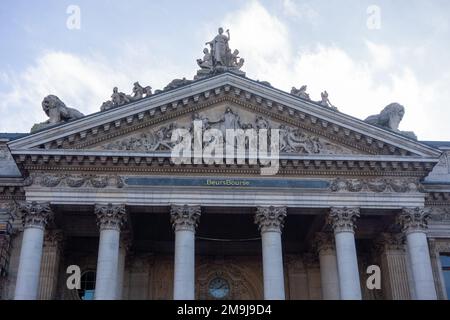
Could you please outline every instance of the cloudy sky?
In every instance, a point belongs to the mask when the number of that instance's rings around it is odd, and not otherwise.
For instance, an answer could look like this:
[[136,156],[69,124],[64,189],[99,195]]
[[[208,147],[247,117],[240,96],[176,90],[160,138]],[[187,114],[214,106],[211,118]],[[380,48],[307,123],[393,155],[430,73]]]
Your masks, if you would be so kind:
[[114,86],[130,94],[132,83],[138,80],[143,85],[150,85],[155,89],[162,88],[174,78],[192,78],[197,68],[195,60],[201,57],[205,42],[213,39],[219,25],[231,31],[230,47],[239,49],[246,62],[243,69],[251,79],[268,81],[275,87],[288,91],[292,87],[307,84],[312,98],[320,101],[320,92],[327,89],[332,103],[341,111],[362,119],[377,113],[390,102],[398,102],[406,106],[406,114],[400,129],[415,131],[420,140],[450,140],[450,1],[446,0],[313,0],[252,0],[162,1],[138,0],[116,1],[111,0],[59,1],[2,0],[0,6],[0,132],[28,132],[33,123],[44,121],[46,117],[40,106],[43,96],[56,93],[68,106],[75,107],[86,114],[98,111],[103,101],[108,100]]

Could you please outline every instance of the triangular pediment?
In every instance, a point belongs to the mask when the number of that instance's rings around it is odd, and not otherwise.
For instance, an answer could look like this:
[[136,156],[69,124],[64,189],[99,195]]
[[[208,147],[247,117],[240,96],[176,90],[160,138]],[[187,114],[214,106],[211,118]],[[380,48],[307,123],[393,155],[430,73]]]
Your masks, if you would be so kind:
[[[207,130],[218,132],[224,145],[228,129],[242,130],[241,133],[254,133],[256,137],[258,130],[267,129],[267,140],[272,129],[278,129],[280,140],[280,152],[287,154],[311,155],[316,154],[361,154],[360,150],[346,146],[340,145],[320,135],[258,112],[232,102],[223,101],[190,114],[185,114],[174,119],[137,130],[130,133],[89,146],[89,150],[144,152],[158,152],[171,151],[176,143],[172,141],[173,130],[183,129],[190,134],[194,132],[194,121],[201,123],[202,135],[206,136]],[[212,143],[205,140],[204,145]]]
[[280,143],[284,153],[299,155],[358,155],[415,157],[420,158],[438,158],[440,151],[391,131],[374,126],[342,113],[281,91],[262,83],[228,73],[214,77],[194,82],[172,90],[165,91],[111,110],[92,114],[75,121],[41,131],[10,143],[9,146],[13,154],[22,154],[28,149],[34,153],[56,150],[123,151],[144,153],[168,150],[167,135],[174,127],[188,128],[191,126],[194,115],[203,119],[207,119],[206,124],[218,129],[224,128],[223,118],[229,108],[239,119],[240,128],[256,128],[265,122],[269,128],[282,129]]

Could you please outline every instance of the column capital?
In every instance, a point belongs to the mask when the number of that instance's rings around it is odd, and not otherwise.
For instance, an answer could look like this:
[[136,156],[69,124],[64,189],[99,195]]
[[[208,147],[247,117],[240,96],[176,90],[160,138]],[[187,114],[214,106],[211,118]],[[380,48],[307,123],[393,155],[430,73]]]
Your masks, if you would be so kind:
[[171,222],[175,231],[187,230],[188,231],[195,231],[199,221],[201,214],[201,206],[179,205],[172,205],[170,213],[171,218]]
[[422,207],[415,207],[413,208],[403,208],[401,212],[398,217],[398,222],[402,228],[402,231],[407,234],[413,232],[424,232],[428,227],[428,221],[430,217],[430,212]]
[[318,254],[325,253],[335,252],[335,248],[334,235],[330,232],[319,232],[314,235],[313,243],[313,247]]
[[126,211],[125,205],[122,204],[118,205],[114,205],[110,203],[106,205],[98,204],[95,205],[94,211],[97,217],[97,223],[101,231],[102,230],[107,230],[107,229],[120,231],[121,227],[125,224],[127,220]]
[[405,249],[405,242],[404,235],[400,233],[382,233],[375,239],[374,243],[374,247],[377,252],[383,252],[389,250],[395,250],[404,251]]
[[335,233],[346,232],[354,232],[356,227],[355,223],[356,219],[360,217],[360,209],[356,207],[346,208],[348,207],[332,207],[328,216],[328,222],[332,227]]
[[58,229],[49,229],[51,230],[46,230],[44,236],[44,244],[43,242],[44,247],[56,247],[61,248],[64,240],[64,234],[62,230]]
[[53,217],[53,213],[50,207],[50,203],[48,202],[43,203],[39,203],[35,201],[30,202],[20,203],[18,208],[22,215],[22,219],[24,228],[35,227],[44,229],[48,223]]
[[255,216],[255,224],[258,225],[261,232],[281,232],[284,226],[284,221],[287,214],[287,210],[286,207],[275,207],[271,206],[269,207],[258,207]]

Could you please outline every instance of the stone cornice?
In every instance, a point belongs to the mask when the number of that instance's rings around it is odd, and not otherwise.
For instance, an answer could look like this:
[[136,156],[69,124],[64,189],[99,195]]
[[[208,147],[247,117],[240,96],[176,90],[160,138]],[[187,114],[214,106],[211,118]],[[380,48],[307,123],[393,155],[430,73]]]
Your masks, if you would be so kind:
[[[151,152],[145,153],[114,151],[90,150],[86,151],[76,150],[18,150],[12,152],[18,164],[28,170],[57,170],[58,166],[77,167],[94,167],[94,170],[109,170],[114,171],[116,167],[134,168],[138,171],[151,166],[164,166],[173,167],[170,152]],[[374,173],[378,172],[390,173],[407,171],[417,173],[411,175],[423,177],[432,170],[437,161],[436,159],[426,158],[391,156],[347,155],[302,155],[280,154],[280,168],[291,168],[297,170],[308,169],[332,171],[343,170],[339,174],[354,170],[362,173],[366,169]],[[217,168],[216,164],[200,164],[193,168]],[[238,165],[239,168],[247,167],[252,168],[256,166],[248,164],[248,158],[245,165]],[[190,165],[177,166],[187,169]],[[229,165],[219,165],[219,167],[229,167]]]
[[[346,144],[355,142],[353,145],[370,153],[407,155],[411,153],[421,156],[439,157],[440,152],[435,149],[392,132],[366,123],[350,116],[317,105],[276,89],[259,84],[251,80],[229,74],[223,74],[218,76],[203,80],[183,87],[146,98],[134,103],[99,114],[93,114],[73,122],[53,128],[10,142],[9,145],[11,150],[26,149],[41,146],[52,148],[53,142],[55,147],[74,146],[80,147],[91,139],[96,140],[95,136],[114,131],[127,130],[135,130],[135,126],[146,126],[161,121],[165,117],[169,119],[180,114],[180,110],[186,109],[186,113],[194,111],[196,106],[203,104],[208,105],[209,101],[224,99],[233,99],[237,102],[255,106],[279,117],[285,117],[300,127],[308,128],[312,132],[319,130],[322,135],[331,137]],[[163,118],[156,121],[159,117]]]

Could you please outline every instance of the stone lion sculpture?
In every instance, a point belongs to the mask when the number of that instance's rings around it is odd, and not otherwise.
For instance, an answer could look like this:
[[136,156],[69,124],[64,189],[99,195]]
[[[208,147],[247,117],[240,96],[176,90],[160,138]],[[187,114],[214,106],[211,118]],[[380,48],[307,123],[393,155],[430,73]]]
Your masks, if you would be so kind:
[[49,95],[43,99],[42,104],[42,108],[49,118],[47,121],[40,123],[36,124],[32,127],[31,132],[35,132],[36,131],[55,124],[66,122],[78,119],[84,117],[84,114],[73,108],[67,107],[57,96],[53,95]]
[[365,119],[365,122],[378,126],[383,127],[402,134],[414,139],[417,139],[416,135],[412,132],[402,131],[399,130],[399,125],[403,118],[405,113],[405,107],[397,103],[391,103],[383,109],[380,113],[376,115],[372,115]]

